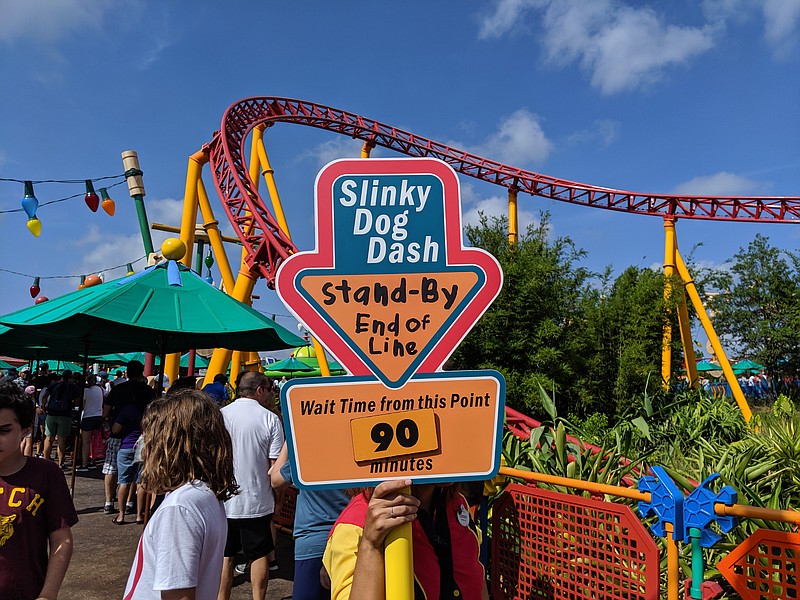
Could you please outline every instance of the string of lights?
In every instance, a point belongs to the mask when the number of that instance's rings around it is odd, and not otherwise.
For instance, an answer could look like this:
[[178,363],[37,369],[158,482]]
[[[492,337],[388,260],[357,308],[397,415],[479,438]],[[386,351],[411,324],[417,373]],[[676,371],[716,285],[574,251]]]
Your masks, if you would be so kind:
[[[36,278],[44,280],[53,279],[64,279],[79,278],[85,276],[85,273],[74,275],[61,275],[41,276],[37,276],[13,270],[12,269],[0,268],[0,272],[2,272],[28,278]],[[147,257],[143,256],[132,261],[123,263],[110,267],[96,270],[99,272],[109,272],[121,268],[129,268],[133,265],[145,259]]]
[[[67,201],[76,198],[81,197],[85,198],[86,192],[83,192],[60,198],[39,203],[39,208],[53,204]],[[20,212],[27,212],[24,207],[0,210],[0,214],[4,214]],[[101,189],[107,190],[123,184],[126,182],[124,178],[122,181],[108,185]],[[85,183],[84,179],[78,182],[64,180],[57,183]],[[8,179],[0,178],[0,181],[11,181],[26,184],[15,179]],[[32,181],[31,184],[50,183],[54,181],[46,181],[42,182],[38,181]],[[104,179],[108,179],[121,176],[99,178],[91,181],[98,181]]]

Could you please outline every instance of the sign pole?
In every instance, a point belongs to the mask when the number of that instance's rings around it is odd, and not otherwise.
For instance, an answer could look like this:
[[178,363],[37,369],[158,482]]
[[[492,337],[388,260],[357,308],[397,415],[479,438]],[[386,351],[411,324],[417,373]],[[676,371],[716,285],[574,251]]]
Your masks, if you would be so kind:
[[[384,555],[386,600],[413,600],[414,596],[412,528],[411,523],[406,523],[390,531],[386,538]],[[410,494],[410,486],[402,489],[400,493]]]

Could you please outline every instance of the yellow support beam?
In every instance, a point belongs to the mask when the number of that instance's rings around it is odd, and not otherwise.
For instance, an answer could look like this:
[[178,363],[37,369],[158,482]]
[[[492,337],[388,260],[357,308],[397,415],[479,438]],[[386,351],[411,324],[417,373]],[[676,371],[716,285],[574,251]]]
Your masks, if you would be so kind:
[[215,254],[215,261],[220,273],[224,288],[227,293],[231,296],[235,283],[231,267],[223,243],[225,239],[222,235],[219,229],[219,223],[214,214],[202,179],[198,179],[197,185],[198,201],[201,214],[203,218],[203,226],[209,239],[209,242]]
[[676,263],[679,274],[683,280],[688,295],[722,368],[726,380],[731,388],[731,392],[745,419],[749,423],[752,418],[752,412],[746,400],[728,359],[710,320],[697,290],[679,251],[676,251]]
[[[200,179],[203,166],[208,162],[208,154],[202,150],[195,153],[189,157],[186,179],[180,237],[186,248],[186,252],[181,261],[185,266],[191,268],[191,263],[194,252],[194,241],[198,207],[197,183]],[[175,381],[179,375],[180,353],[166,355],[164,366],[164,372],[169,379],[170,383]]]
[[372,150],[375,146],[374,142],[369,141],[365,141],[361,149],[361,159],[370,158]]
[[[204,381],[204,385],[212,383],[213,379],[216,374],[224,374],[228,369],[233,351],[229,349],[217,348],[212,355],[206,374]],[[235,299],[243,302],[250,297],[257,281],[257,277],[252,273],[243,265],[237,276],[232,295]],[[238,372],[231,371],[231,379],[235,381],[236,376]]]
[[518,191],[514,188],[509,188],[508,193],[508,213],[509,217],[508,226],[508,240],[510,245],[516,245],[518,238],[518,218],[517,201]]
[[[664,218],[665,242],[665,249],[664,270],[665,280],[664,297],[665,305],[669,303],[672,295],[672,283],[675,272],[675,260],[676,246],[675,223],[672,218]],[[661,365],[662,385],[665,389],[669,389],[672,373],[672,353],[671,349],[672,341],[672,326],[670,318],[669,311],[666,311],[667,317],[664,323],[662,342],[662,358]]]

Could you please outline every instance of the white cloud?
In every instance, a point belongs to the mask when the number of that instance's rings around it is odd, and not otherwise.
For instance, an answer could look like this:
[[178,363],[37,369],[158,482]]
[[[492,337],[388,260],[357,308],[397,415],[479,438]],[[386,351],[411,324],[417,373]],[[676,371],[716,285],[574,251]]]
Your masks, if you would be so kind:
[[603,119],[594,121],[591,128],[574,132],[566,138],[566,143],[571,145],[578,144],[595,144],[604,148],[609,146],[619,138],[620,122]]
[[317,165],[320,168],[332,161],[337,159],[348,158],[359,158],[363,143],[361,140],[349,138],[342,136],[337,136],[333,139],[322,143],[303,153],[299,159],[312,159]]
[[483,19],[480,24],[479,39],[495,38],[500,36],[520,25],[521,18],[526,10],[533,8],[539,8],[547,5],[547,0],[497,0],[494,12]]
[[[508,216],[508,196],[500,196],[482,197],[477,194],[473,186],[468,184],[462,184],[461,191],[462,205],[461,209],[462,217],[462,227],[479,225],[481,212],[487,216]],[[536,220],[534,211],[527,209],[524,205],[526,199],[530,200],[530,197],[524,194],[519,194],[517,203],[518,231],[523,233],[528,226],[534,224]]]
[[673,193],[684,195],[715,196],[740,195],[757,194],[763,186],[759,182],[725,171],[711,175],[697,177],[676,186]]
[[[72,244],[82,249],[82,260],[77,268],[77,272],[95,273],[113,266],[136,260],[144,256],[143,242],[140,234],[117,234],[100,229],[97,225],[92,225]],[[180,227],[183,209],[183,200],[169,198],[146,201],[146,209],[149,222]],[[178,234],[150,229],[154,248],[158,251],[164,240],[169,237],[178,237]],[[217,214],[220,230],[224,235],[236,237],[232,227],[223,214]],[[125,268],[123,267],[106,274],[112,279],[125,275]],[[229,258],[238,261],[238,254],[228,250]],[[133,266],[139,271],[145,264],[143,260]],[[198,223],[203,221],[198,215]]]
[[596,0],[592,2],[581,0],[498,0],[494,12],[482,20],[479,32],[481,38],[498,37],[520,26],[520,21],[527,10],[537,9],[545,15],[537,15],[537,32],[544,46],[546,60],[561,67],[575,62],[591,74],[591,84],[606,95],[643,87],[659,79],[667,68],[685,63],[713,46],[712,27],[701,28],[668,24],[652,8],[628,6],[616,0]]
[[552,3],[546,12],[544,41],[548,60],[557,65],[576,61],[586,70],[591,72],[591,84],[606,95],[642,87],[659,79],[667,68],[686,63],[689,59],[710,49],[713,45],[710,30],[693,27],[684,27],[666,24],[656,12],[649,8],[633,8],[610,0],[588,4],[571,0]]
[[183,213],[183,199],[167,198],[149,201],[146,201],[146,210],[148,214],[148,218],[151,223],[160,223],[172,226],[180,227]]
[[487,141],[476,148],[477,153],[502,163],[510,165],[523,165],[533,162],[542,162],[548,158],[553,148],[553,144],[546,136],[540,124],[537,116],[524,109],[519,109],[501,121],[497,130]]
[[165,50],[175,45],[179,42],[177,35],[170,26],[169,21],[169,15],[163,6],[160,16],[153,14],[154,10],[148,13],[148,26],[142,33],[142,38],[146,45],[146,49],[139,61],[137,67],[140,71],[146,70],[152,65],[160,60]]
[[800,0],[764,0],[763,11],[765,23],[765,38],[772,48],[777,57],[789,57],[797,46],[796,41],[798,30],[800,26]]
[[26,38],[48,43],[55,42],[74,32],[84,32],[88,29],[99,29],[110,10],[118,10],[120,3],[113,0],[9,0],[2,3],[0,10],[0,41],[13,42]]

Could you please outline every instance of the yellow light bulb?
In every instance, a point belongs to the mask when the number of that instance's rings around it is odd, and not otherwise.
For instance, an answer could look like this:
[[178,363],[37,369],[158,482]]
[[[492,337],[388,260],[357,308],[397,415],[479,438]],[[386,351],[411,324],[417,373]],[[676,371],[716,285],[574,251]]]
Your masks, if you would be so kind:
[[26,225],[29,230],[35,237],[39,237],[41,233],[42,229],[42,225],[39,219],[34,216],[27,221]]

